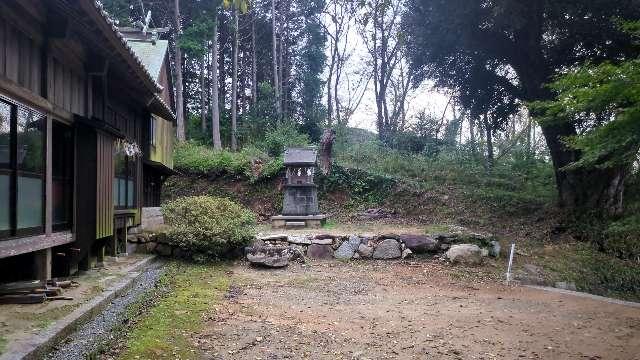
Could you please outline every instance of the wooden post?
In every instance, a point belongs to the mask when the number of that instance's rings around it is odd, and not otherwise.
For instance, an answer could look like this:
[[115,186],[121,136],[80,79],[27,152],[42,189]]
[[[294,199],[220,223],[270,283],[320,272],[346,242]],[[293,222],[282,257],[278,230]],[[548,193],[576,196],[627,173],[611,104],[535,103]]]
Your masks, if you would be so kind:
[[53,197],[52,184],[52,143],[52,122],[53,120],[51,115],[47,115],[46,120],[46,142],[45,140],[46,154],[45,179],[45,232],[47,236],[52,235],[53,212],[52,195]]
[[118,253],[118,229],[114,225],[114,229],[113,234],[110,239],[110,251],[109,255],[115,257],[117,257]]
[[45,281],[51,279],[52,261],[52,252],[51,248],[38,251],[34,253],[34,274],[36,279]]

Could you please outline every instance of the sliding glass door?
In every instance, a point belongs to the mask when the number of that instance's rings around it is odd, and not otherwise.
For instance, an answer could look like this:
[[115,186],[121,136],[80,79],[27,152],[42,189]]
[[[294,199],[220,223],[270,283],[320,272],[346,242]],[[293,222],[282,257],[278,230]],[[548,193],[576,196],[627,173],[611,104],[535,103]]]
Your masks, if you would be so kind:
[[10,105],[0,100],[0,238],[11,236],[11,178],[12,174],[11,169],[11,145],[12,141],[11,132],[11,119],[12,109]]
[[0,237],[24,236],[43,233],[44,229],[44,166],[45,144],[44,139],[46,116],[40,112],[0,96]]
[[58,122],[54,122],[52,128],[52,197],[53,219],[53,231],[70,230],[73,222],[73,188],[74,184],[73,180],[74,168],[74,136],[72,128]]

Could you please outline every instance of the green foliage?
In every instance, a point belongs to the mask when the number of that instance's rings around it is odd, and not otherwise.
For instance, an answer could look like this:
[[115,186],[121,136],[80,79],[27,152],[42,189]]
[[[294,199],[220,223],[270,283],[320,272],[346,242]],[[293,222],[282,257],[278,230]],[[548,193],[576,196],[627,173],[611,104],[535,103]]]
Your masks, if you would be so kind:
[[556,274],[552,280],[557,281],[568,281],[575,282],[578,290],[599,295],[616,297],[636,301],[640,300],[640,265],[636,262],[617,258],[601,252],[589,244],[581,243],[557,249],[558,255],[542,260],[545,268]]
[[354,144],[348,148],[340,148],[336,155],[337,163],[345,167],[360,169],[368,173],[407,183],[414,184],[423,189],[442,188],[452,188],[494,210],[507,212],[516,211],[525,212],[551,204],[555,198],[553,171],[551,165],[543,161],[528,158],[506,157],[496,163],[492,171],[487,172],[482,163],[475,158],[471,152],[467,152],[463,149],[455,150],[444,149],[436,154],[416,154],[391,149],[376,142]]
[[603,246],[605,250],[612,253],[621,258],[634,259],[640,258],[640,214],[636,213],[620,219],[609,224],[603,233],[604,237]]
[[193,141],[184,142],[176,144],[174,151],[174,161],[175,167],[181,171],[197,174],[203,174],[217,176],[230,175],[249,179],[253,181],[271,178],[277,176],[284,167],[281,157],[271,158],[260,150],[254,147],[247,147],[238,152],[233,152],[226,150],[217,151],[207,146],[201,145]]
[[227,199],[207,196],[196,196],[176,199],[163,205],[162,210],[166,224],[170,226],[167,236],[171,244],[180,248],[196,260],[203,259],[217,259],[235,255],[238,250],[249,244],[254,237],[256,220],[254,214],[247,209]]
[[635,59],[623,62],[619,64],[605,63],[598,65],[587,64],[558,78],[550,87],[559,96],[553,101],[535,103],[533,109],[540,114],[539,119],[542,123],[566,122],[579,124],[582,129],[580,134],[566,139],[568,144],[581,152],[582,157],[568,168],[588,167],[611,168],[621,166],[628,166],[640,158],[640,66],[640,60]]
[[305,134],[299,133],[295,125],[291,123],[283,123],[271,130],[267,131],[262,142],[257,145],[264,149],[269,155],[274,157],[281,156],[287,147],[305,146],[309,144],[309,137]]
[[330,176],[318,176],[317,183],[321,193],[342,192],[349,193],[352,201],[361,204],[377,204],[381,203],[388,197],[396,183],[395,179],[354,168],[348,168],[333,164]]

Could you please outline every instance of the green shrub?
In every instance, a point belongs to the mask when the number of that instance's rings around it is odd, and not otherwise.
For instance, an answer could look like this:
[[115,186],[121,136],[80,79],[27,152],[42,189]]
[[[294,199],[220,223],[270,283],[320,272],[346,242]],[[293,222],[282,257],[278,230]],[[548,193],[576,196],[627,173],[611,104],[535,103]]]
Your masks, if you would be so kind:
[[181,198],[164,204],[162,209],[166,224],[170,226],[167,236],[171,245],[180,248],[186,254],[194,259],[214,259],[232,256],[240,249],[247,245],[254,238],[256,221],[255,216],[251,211],[227,199],[203,196]]
[[[207,146],[201,145],[196,142],[189,141],[176,144],[174,152],[174,159],[176,168],[182,171],[195,174],[220,175],[230,175],[242,177],[254,181],[275,176],[283,169],[283,163],[281,159],[270,157],[262,151],[255,147],[247,147],[238,152],[233,152],[225,150],[217,151]],[[257,173],[254,172],[253,164],[258,162],[263,163],[262,170]]]
[[640,214],[634,214],[614,222],[610,223],[604,232],[604,239],[603,248],[607,251],[614,254],[619,257],[627,259],[640,259]]
[[309,137],[305,134],[300,134],[295,125],[296,124],[287,123],[277,126],[276,128],[269,131],[264,135],[264,140],[258,145],[263,149],[272,157],[277,157],[282,155],[287,147],[305,146],[309,144]]

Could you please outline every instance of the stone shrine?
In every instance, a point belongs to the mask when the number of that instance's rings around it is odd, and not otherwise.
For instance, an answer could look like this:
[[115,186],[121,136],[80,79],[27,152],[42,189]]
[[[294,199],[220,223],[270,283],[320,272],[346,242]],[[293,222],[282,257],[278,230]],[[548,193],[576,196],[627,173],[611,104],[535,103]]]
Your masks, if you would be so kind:
[[282,215],[272,217],[272,224],[274,228],[291,227],[320,227],[325,221],[327,216],[319,214],[319,210],[317,192],[317,185],[313,182],[317,167],[317,153],[315,149],[311,148],[290,148],[285,151],[284,158],[284,165],[286,169],[286,179]]

